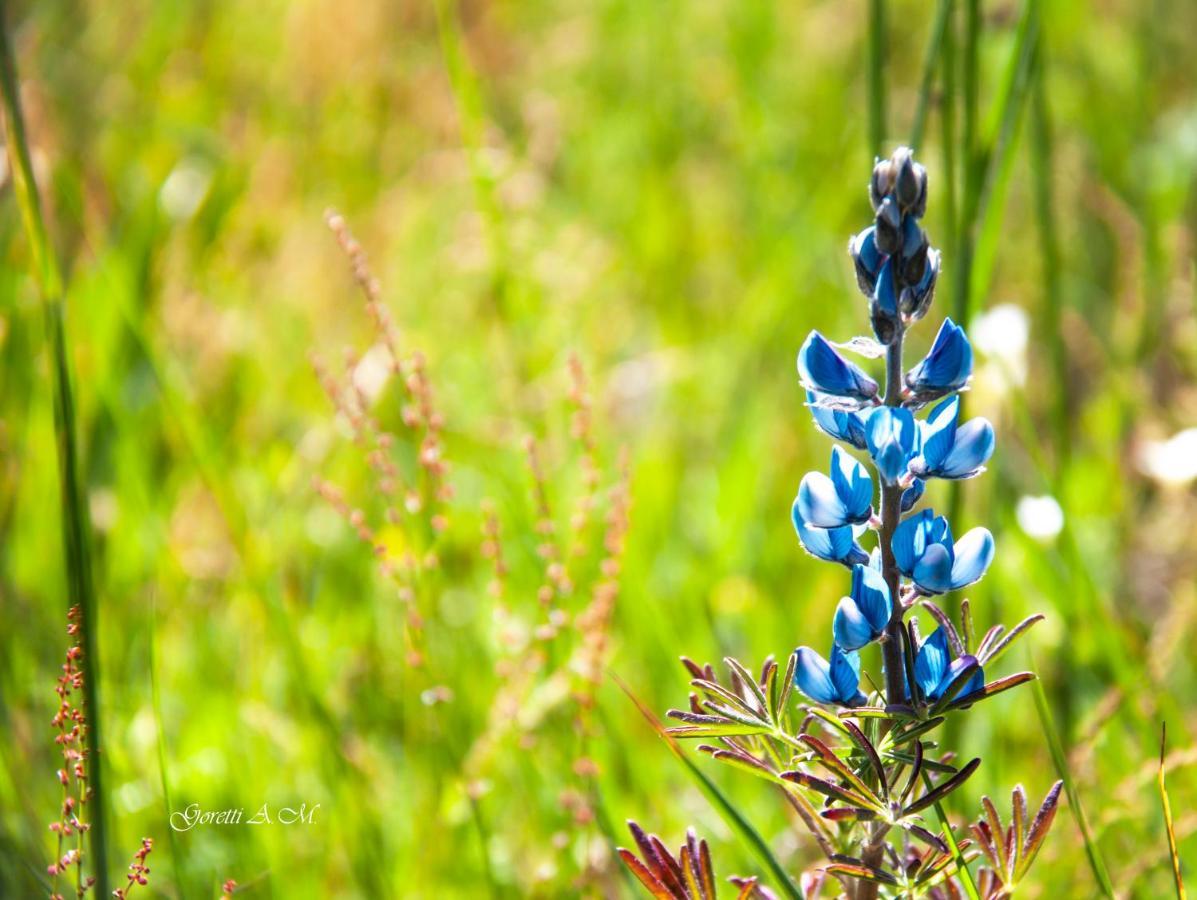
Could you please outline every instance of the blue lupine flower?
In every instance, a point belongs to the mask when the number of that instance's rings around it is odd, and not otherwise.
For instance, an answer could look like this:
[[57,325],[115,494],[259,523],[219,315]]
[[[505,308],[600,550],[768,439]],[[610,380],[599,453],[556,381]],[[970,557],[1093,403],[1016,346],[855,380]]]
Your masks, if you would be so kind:
[[909,512],[921,498],[925,492],[926,482],[921,478],[916,478],[912,483],[910,487],[903,491],[900,503],[900,508],[902,513]]
[[872,514],[873,484],[865,467],[849,454],[837,447],[832,448],[830,477],[820,472],[810,472],[803,476],[795,502],[800,516],[808,525],[824,528],[833,528],[866,522]]
[[964,331],[949,318],[945,319],[927,356],[906,374],[906,385],[915,397],[921,399],[933,399],[966,386],[972,372],[973,356],[971,346]]
[[900,407],[880,407],[870,413],[866,427],[866,439],[869,451],[883,479],[888,482],[894,482],[906,474],[909,462],[919,450],[919,431],[911,411]]
[[954,541],[949,524],[945,518],[926,508],[901,522],[896,528],[891,544],[896,562],[901,573],[910,578],[923,594],[939,594],[965,587],[979,581],[991,563],[994,553],[994,541],[989,531],[981,527],[973,528],[958,541]]
[[865,428],[865,416],[860,412],[838,409],[821,404],[822,396],[812,391],[807,391],[807,404],[810,408],[816,425],[825,433],[834,438],[850,444],[859,449],[866,449]]
[[807,525],[802,519],[795,500],[792,510],[792,522],[805,551],[822,560],[841,563],[848,566],[869,561],[869,557],[857,541],[851,526],[826,529]]
[[824,659],[815,651],[806,646],[796,649],[797,661],[794,677],[794,686],[809,699],[822,704],[834,704],[851,707],[862,705],[865,701],[865,695],[859,689],[859,654],[854,651],[846,652],[834,644],[830,654],[830,662]]
[[874,235],[875,229],[871,226],[850,239],[849,252],[854,262],[859,290],[867,296],[873,296],[878,275],[885,258],[877,249]]
[[804,386],[819,393],[862,401],[872,401],[879,391],[878,384],[857,366],[843,358],[818,331],[812,331],[798,352],[797,365]]
[[856,650],[879,638],[884,632],[892,613],[891,593],[882,575],[877,569],[856,564],[853,568],[851,593],[840,600],[833,622],[833,633],[836,644],[845,650]]
[[[914,674],[915,681],[924,699],[932,702],[939,700],[962,672],[978,662],[972,655],[964,655],[952,660],[947,634],[941,626],[921,644],[915,657]],[[983,688],[985,684],[983,670],[978,666],[963,688],[957,693],[955,699],[961,699]]]
[[958,395],[946,400],[935,408],[925,422],[920,423],[922,438],[922,455],[911,463],[911,471],[923,477],[935,477],[949,479],[965,479],[973,477],[984,471],[984,464],[994,452],[995,439],[992,425],[985,418],[975,418],[958,427],[959,401]]

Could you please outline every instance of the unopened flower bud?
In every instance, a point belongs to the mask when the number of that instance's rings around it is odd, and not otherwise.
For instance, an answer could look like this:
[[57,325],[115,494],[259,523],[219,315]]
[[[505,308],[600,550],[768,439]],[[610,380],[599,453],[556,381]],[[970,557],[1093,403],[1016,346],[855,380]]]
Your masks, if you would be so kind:
[[875,165],[870,183],[870,197],[874,210],[878,211],[884,199],[890,192],[893,186],[894,175],[893,168],[890,160],[880,160]]
[[921,189],[920,181],[909,148],[901,147],[894,153],[892,165],[895,171],[894,184],[894,194],[899,206],[903,212],[909,212],[919,200]]
[[877,210],[874,238],[878,251],[887,256],[892,256],[900,252],[902,246],[901,217],[898,207],[891,197],[886,196],[882,201]]

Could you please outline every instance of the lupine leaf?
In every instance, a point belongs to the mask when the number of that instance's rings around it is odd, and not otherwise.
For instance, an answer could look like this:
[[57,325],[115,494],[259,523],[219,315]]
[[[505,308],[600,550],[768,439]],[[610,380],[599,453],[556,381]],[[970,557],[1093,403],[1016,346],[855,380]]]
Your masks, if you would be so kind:
[[1014,837],[1015,849],[1011,854],[1020,859],[1022,849],[1026,840],[1028,820],[1028,813],[1026,793],[1022,785],[1018,783],[1012,791],[1012,816],[1011,831]]
[[636,876],[653,897],[659,900],[676,900],[675,895],[671,893],[644,863],[631,852],[623,847],[616,849],[619,855],[625,864]]
[[945,716],[935,716],[913,725],[893,737],[891,742],[895,746],[899,746],[924,734],[932,730],[937,727],[945,721]]
[[949,615],[933,602],[929,600],[924,600],[921,605],[932,615],[944,630],[951,648],[953,657],[959,657],[967,654],[966,646]]
[[780,681],[779,690],[779,696],[777,704],[776,720],[780,724],[788,711],[787,706],[793,689],[797,660],[797,652],[791,654],[788,660],[784,675]]
[[740,679],[751,693],[759,705],[758,713],[767,716],[769,707],[766,697],[756,678],[738,661],[731,657],[725,657],[724,662]]
[[727,722],[716,725],[694,725],[674,726],[666,729],[666,733],[672,737],[682,739],[733,736],[749,736],[765,733],[768,729],[732,722]]
[[974,758],[954,775],[942,782],[922,797],[905,808],[905,814],[917,812],[932,805],[953,791],[961,785],[974,773],[981,763],[980,758]]
[[1019,877],[1021,878],[1035,858],[1052,824],[1058,808],[1058,803],[1064,784],[1064,780],[1058,780],[1049,791],[1029,829],[1025,840],[1021,847]]
[[852,820],[865,821],[874,821],[877,817],[876,811],[857,807],[835,807],[821,811],[821,817],[831,821],[848,821]]
[[762,761],[742,751],[735,751],[724,748],[716,748],[705,745],[698,747],[698,751],[708,753],[712,758],[771,781],[776,780],[778,774]]
[[859,776],[838,756],[825,744],[817,738],[807,733],[799,737],[800,741],[814,751],[820,763],[847,782],[855,789],[863,794],[867,795],[872,791]]
[[917,741],[915,745],[914,755],[908,780],[906,784],[903,788],[900,795],[900,800],[905,803],[916,783],[922,770],[924,754],[923,745],[921,741]]
[[771,731],[772,727],[770,723],[763,719],[751,714],[747,714],[727,705],[710,700],[706,700],[703,705],[714,714],[723,716],[746,726],[753,726],[762,731]]
[[944,711],[960,709],[974,704],[1002,692],[1034,680],[1036,676],[1030,672],[1022,672],[1003,677],[987,684],[982,688],[971,693],[966,697],[957,699],[945,707]]
[[824,868],[827,873],[835,875],[841,875],[853,878],[862,879],[889,886],[897,886],[901,883],[894,876],[883,870],[862,864],[834,863]]
[[855,745],[863,751],[867,760],[873,768],[878,781],[882,796],[888,798],[889,788],[887,777],[884,767],[872,743],[864,733],[852,722],[846,720],[845,725],[849,728],[849,733]]
[[809,709],[809,713],[826,723],[846,737],[850,736],[844,720],[822,708],[812,705]]
[[988,796],[983,796],[981,800],[983,810],[989,829],[993,846],[997,856],[996,861],[996,866],[1008,881],[1009,877],[1009,860],[1005,829],[994,804]]
[[1037,623],[1046,617],[1042,614],[1035,614],[1028,617],[1015,626],[999,640],[995,639],[993,645],[989,647],[983,656],[979,655],[978,658],[982,666],[987,666],[996,661],[1007,652],[1013,642],[1024,634]]
[[735,708],[742,710],[745,715],[759,717],[763,714],[761,710],[754,709],[745,698],[717,682],[700,679],[695,679],[690,682],[691,686],[703,693],[725,701]]
[[881,801],[872,794],[863,795],[853,790],[842,787],[824,779],[799,771],[782,772],[779,778],[799,784],[852,806],[863,807],[881,811],[882,807]]
[[925,828],[916,824],[910,823],[903,823],[901,827],[930,846],[944,853],[949,853],[949,846],[939,837]]

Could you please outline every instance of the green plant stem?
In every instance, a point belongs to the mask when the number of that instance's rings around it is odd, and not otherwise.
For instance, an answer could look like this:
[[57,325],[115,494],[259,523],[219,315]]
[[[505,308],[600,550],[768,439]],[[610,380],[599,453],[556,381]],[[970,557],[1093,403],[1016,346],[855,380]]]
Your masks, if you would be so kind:
[[952,7],[952,0],[938,0],[930,38],[924,58],[920,82],[920,87],[910,141],[911,148],[918,152],[921,148],[931,96],[944,47],[944,40]]
[[[1053,723],[1053,719],[1041,678],[1036,678],[1031,683],[1037,710],[1042,729],[1048,742],[1049,750],[1059,776],[1063,781],[1069,800],[1068,804],[1081,835],[1092,871],[1103,894],[1112,900],[1116,895],[1100,850],[1093,836],[1079,795],[1074,786],[1065,751]],[[1038,671],[1038,666],[1032,658],[1032,670]]]
[[869,11],[868,61],[869,81],[869,138],[871,151],[875,157],[880,157],[883,153],[886,113],[886,95],[884,75],[885,51],[885,15],[884,0],[870,0]]
[[[941,801],[935,801],[934,807],[939,821],[942,827],[945,840],[955,861],[966,893],[970,900],[981,900],[978,891],[973,881],[972,876],[954,833]],[[922,774],[923,781],[928,791],[932,790],[933,786],[929,773],[925,769]]]
[[97,606],[91,568],[89,523],[79,477],[78,453],[70,361],[67,349],[63,282],[45,226],[33,171],[19,95],[19,85],[9,32],[7,2],[0,0],[0,79],[6,139],[15,194],[31,252],[41,298],[52,363],[51,370],[61,502],[64,513],[62,525],[70,591],[69,604],[79,606],[81,638],[84,706],[88,724],[86,735],[89,769],[90,839],[94,862],[96,896],[110,897],[107,873],[107,837],[99,697],[99,663],[97,647]]

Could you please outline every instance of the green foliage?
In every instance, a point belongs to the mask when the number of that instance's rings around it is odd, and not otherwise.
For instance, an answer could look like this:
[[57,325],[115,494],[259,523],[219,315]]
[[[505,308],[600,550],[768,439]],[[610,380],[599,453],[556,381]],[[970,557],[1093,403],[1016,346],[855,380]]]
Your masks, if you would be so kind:
[[[571,624],[546,644],[534,636],[556,607],[572,622],[593,600],[621,445],[630,448],[631,520],[603,661],[652,709],[667,709],[686,690],[675,657],[786,660],[803,617],[829,618],[840,580],[799,553],[785,520],[801,473],[825,461],[791,365],[807,329],[859,326],[843,239],[867,211],[859,173],[869,168],[866,5],[744,2],[429,4],[298,2],[70,4],[52,0],[10,8],[33,164],[65,278],[82,496],[92,524],[111,847],[155,838],[150,896],[213,897],[228,876],[247,897],[540,896],[630,892],[613,848],[628,815],[673,838],[693,823],[721,871],[777,881],[605,676],[595,684],[569,667],[586,642]],[[963,759],[986,759],[953,799],[953,817],[1014,782],[1042,797],[1060,766],[1069,798],[1024,885],[1046,896],[1096,891],[1092,851],[1119,893],[1166,897],[1175,884],[1154,780],[1160,719],[1170,724],[1168,791],[1174,810],[1193,808],[1194,666],[1192,487],[1156,465],[1165,438],[1191,425],[1197,371],[1194,308],[1193,4],[1061,1],[1026,19],[1021,3],[952,3],[942,45],[957,65],[932,91],[920,154],[950,202],[927,215],[955,266],[965,209],[987,204],[971,281],[958,283],[973,312],[1016,306],[1032,329],[1023,354],[979,354],[970,412],[994,420],[1003,448],[988,479],[962,485],[969,512],[993,530],[1001,553],[971,600],[979,621],[1016,622],[1041,609],[1049,615],[1033,632],[1045,716],[1060,737],[1052,754],[1019,688],[944,722]],[[8,181],[0,202],[0,896],[39,896],[58,791],[49,728],[71,582],[62,560],[50,354],[31,253]],[[386,520],[375,477],[306,361],[312,350],[340,377],[343,346],[358,360],[379,341],[321,214],[340,208],[370,253],[404,352],[424,352],[455,494],[421,603],[426,668],[409,667],[409,618],[374,554],[311,486],[329,480],[375,524]],[[582,446],[571,436],[569,353],[577,352],[591,380],[595,464],[602,474],[569,591],[543,608],[538,506],[521,439],[538,439],[556,538],[567,548],[585,483]],[[905,141],[916,118],[933,5],[886,1],[886,145]],[[822,856],[775,786],[691,756],[794,877]],[[322,804],[312,826],[198,827],[166,838],[172,809]],[[402,384],[392,377],[372,408],[406,473],[419,461],[401,419]],[[500,523],[514,644],[500,639],[482,500]],[[529,648],[545,650],[511,717],[495,701]],[[1061,529],[1014,513],[1021,499],[1052,496],[1064,513]],[[1197,855],[1191,818],[1177,813],[1178,858]],[[1004,132],[1010,138],[979,177],[976,155]],[[1081,854],[1076,801],[1084,802],[1089,854]],[[405,529],[380,529],[392,551],[405,548]],[[1019,646],[1003,660],[1008,672],[1027,667]]]

